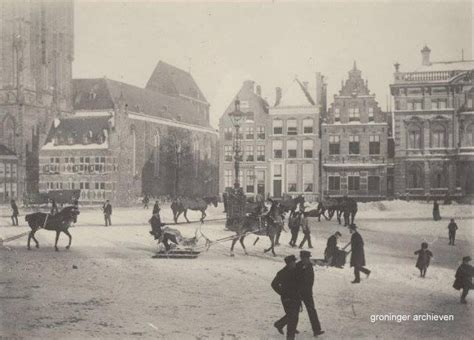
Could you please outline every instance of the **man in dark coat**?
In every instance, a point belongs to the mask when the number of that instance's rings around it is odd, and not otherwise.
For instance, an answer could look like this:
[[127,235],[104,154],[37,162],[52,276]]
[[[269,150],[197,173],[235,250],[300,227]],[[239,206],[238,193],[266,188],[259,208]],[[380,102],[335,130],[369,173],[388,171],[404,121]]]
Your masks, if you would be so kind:
[[18,226],[18,219],[19,211],[16,203],[14,199],[12,199],[11,202],[12,215],[11,218],[13,226]]
[[157,200],[154,205],[152,213],[152,215],[154,215],[158,213],[159,213],[160,209],[158,200]]
[[452,287],[458,290],[462,289],[460,301],[463,305],[467,303],[466,298],[468,294],[469,290],[474,288],[472,281],[472,278],[474,274],[474,270],[473,266],[468,263],[472,260],[470,256],[465,256],[462,260],[462,264],[458,268],[455,275],[455,281]]
[[148,209],[149,208],[148,204],[149,206],[149,202],[150,200],[147,194],[146,194],[143,199],[142,201],[144,209]]
[[437,201],[438,200],[434,200],[433,207],[433,219],[436,221],[441,220],[439,205]]
[[354,274],[355,278],[351,283],[360,283],[360,273],[361,271],[369,277],[371,271],[363,266],[367,265],[365,262],[364,243],[362,237],[358,232],[355,224],[350,224],[349,229],[352,235],[351,238],[351,256],[350,263],[351,267],[354,267]]
[[51,207],[50,214],[53,215],[57,214],[58,212],[58,208],[55,200],[53,199],[51,199]]
[[271,284],[272,287],[276,293],[280,295],[285,314],[283,317],[274,323],[274,327],[278,330],[280,334],[284,334],[282,329],[287,325],[287,339],[291,340],[295,339],[296,329],[298,322],[299,311],[301,302],[299,297],[295,266],[296,262],[296,258],[294,255],[290,255],[285,258],[286,266],[278,272]]
[[112,206],[109,201],[107,199],[103,206],[103,211],[104,215],[105,225],[106,226],[112,225],[111,220],[112,210]]
[[336,233],[329,237],[327,241],[327,246],[325,250],[324,257],[325,255],[325,261],[331,266],[335,266],[336,264],[336,259],[337,251],[339,250],[337,244],[337,240],[342,236],[340,232],[336,231]]
[[291,239],[289,243],[290,247],[295,247],[296,245],[297,240],[301,223],[301,213],[296,211],[292,213],[290,213],[290,214],[288,222],[288,226],[291,232]]
[[311,254],[309,251],[302,250],[300,253],[300,261],[296,265],[296,274],[298,285],[298,290],[300,297],[306,308],[311,324],[314,336],[322,335],[325,332],[321,330],[321,327],[315,307],[314,302],[313,295],[314,273],[313,266],[310,260]]
[[456,232],[458,228],[457,224],[455,222],[452,218],[448,226],[449,236],[449,245],[455,245],[455,238]]

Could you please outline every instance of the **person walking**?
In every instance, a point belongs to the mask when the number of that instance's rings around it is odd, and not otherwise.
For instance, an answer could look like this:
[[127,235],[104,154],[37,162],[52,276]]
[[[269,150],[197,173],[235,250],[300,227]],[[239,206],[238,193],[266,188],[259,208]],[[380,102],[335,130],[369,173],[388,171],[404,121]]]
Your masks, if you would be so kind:
[[18,226],[18,220],[19,212],[18,207],[14,199],[11,200],[12,217],[11,215],[12,225],[14,226]]
[[112,206],[109,201],[107,199],[103,206],[103,211],[105,223],[105,226],[110,226],[112,225],[111,220],[112,210]]
[[160,209],[158,200],[156,200],[154,206],[153,205],[152,215],[154,215],[158,213],[159,213]]
[[147,194],[146,193],[142,201],[143,205],[144,210],[145,209],[149,209],[149,202],[150,200]]
[[314,337],[323,334],[324,332],[321,328],[314,302],[313,295],[314,273],[313,266],[310,260],[311,254],[309,251],[303,250],[300,253],[300,261],[296,265],[296,275],[298,286],[298,292],[302,301],[304,304],[308,314],[312,328]]
[[54,199],[51,199],[51,207],[50,214],[53,215],[57,214],[59,210],[58,209],[56,202]]
[[283,329],[286,325],[287,329],[286,339],[291,340],[295,339],[296,330],[298,322],[299,313],[301,302],[298,292],[298,287],[296,275],[296,258],[293,254],[285,257],[285,267],[278,272],[270,285],[276,293],[280,296],[282,305],[285,312],[285,315],[274,323],[274,326],[280,334],[284,334]]
[[308,248],[313,248],[312,244],[311,243],[311,233],[309,225],[309,219],[307,215],[308,214],[303,211],[301,212],[302,216],[301,228],[304,235],[303,239],[300,244],[298,248],[302,249],[306,241],[308,244]]
[[456,232],[458,228],[457,224],[456,224],[454,219],[451,219],[449,225],[448,223],[448,227],[449,245],[455,245],[455,240]]
[[428,249],[428,243],[424,242],[421,245],[421,249],[417,250],[414,254],[419,256],[416,263],[416,267],[420,270],[420,277],[424,278],[426,274],[427,269],[430,263],[430,261],[433,256],[432,252]]
[[442,220],[441,219],[439,205],[440,204],[436,201],[438,200],[434,200],[433,205],[433,217],[434,221]]
[[338,239],[342,236],[340,232],[336,231],[334,234],[329,237],[327,241],[327,245],[324,253],[324,257],[329,266],[337,266],[337,253],[339,250],[337,243]]
[[[73,206],[77,209],[75,210],[79,211],[79,201],[77,197],[73,200]],[[77,218],[78,214],[75,214],[73,220],[74,223],[77,223]]]
[[350,283],[360,283],[360,272],[365,273],[369,278],[371,271],[365,267],[366,263],[365,261],[364,244],[362,237],[357,230],[357,227],[354,223],[349,226],[350,233],[352,234],[351,239],[351,256],[350,263],[351,267],[354,267],[354,273],[355,279]]
[[297,240],[301,223],[301,213],[296,211],[295,211],[289,215],[288,226],[291,232],[291,239],[289,243],[290,247],[295,247],[296,245]]
[[462,264],[458,268],[455,275],[455,281],[452,287],[458,290],[462,290],[460,301],[463,305],[467,303],[466,298],[468,294],[469,290],[474,288],[472,281],[472,277],[474,273],[474,269],[472,265],[470,265],[471,257],[466,255],[462,260]]

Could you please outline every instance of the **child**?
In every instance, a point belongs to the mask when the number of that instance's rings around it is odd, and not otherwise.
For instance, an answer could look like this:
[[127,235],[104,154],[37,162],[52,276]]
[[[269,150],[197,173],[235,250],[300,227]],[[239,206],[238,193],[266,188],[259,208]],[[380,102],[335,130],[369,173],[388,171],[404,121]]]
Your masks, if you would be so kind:
[[413,254],[418,255],[417,263],[416,261],[416,266],[420,271],[420,277],[425,277],[426,273],[426,271],[430,263],[431,257],[434,257],[433,256],[432,252],[428,250],[428,244],[424,241],[421,245],[421,249],[414,252],[416,253]]
[[461,296],[460,301],[463,305],[467,303],[466,298],[470,289],[473,289],[472,278],[474,272],[474,268],[468,263],[472,260],[470,256],[465,256],[462,260],[462,264],[458,268],[455,275],[455,281],[452,287],[458,290],[462,289],[462,292]]

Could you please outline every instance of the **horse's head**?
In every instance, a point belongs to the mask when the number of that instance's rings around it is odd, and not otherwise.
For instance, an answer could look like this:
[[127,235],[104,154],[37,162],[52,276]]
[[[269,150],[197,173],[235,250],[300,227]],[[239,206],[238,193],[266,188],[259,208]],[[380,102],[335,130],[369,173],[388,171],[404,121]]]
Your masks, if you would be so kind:
[[213,196],[209,197],[204,197],[203,199],[206,203],[208,205],[212,204],[215,208],[216,207],[218,206],[218,202],[219,200],[217,196]]
[[56,215],[66,220],[75,220],[75,219],[80,213],[77,207],[73,206],[68,206],[64,208]]

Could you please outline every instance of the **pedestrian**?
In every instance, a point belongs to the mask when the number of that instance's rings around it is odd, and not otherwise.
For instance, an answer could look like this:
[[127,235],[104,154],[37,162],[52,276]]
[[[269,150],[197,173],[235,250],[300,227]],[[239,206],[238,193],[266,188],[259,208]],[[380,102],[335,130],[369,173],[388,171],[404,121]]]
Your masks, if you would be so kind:
[[225,213],[227,212],[228,198],[228,194],[229,193],[225,192],[221,195],[223,196],[223,200],[224,210],[223,212]]
[[350,219],[349,200],[347,196],[347,195],[344,195],[341,204],[341,208],[343,215],[344,222],[344,226],[349,226],[350,224]]
[[[73,201],[73,205],[79,213],[79,203],[78,198],[75,198]],[[75,223],[77,223],[77,218],[78,214],[74,214],[73,221]]]
[[162,228],[165,224],[161,222],[160,210],[159,206],[155,212],[155,206],[154,208],[154,212],[151,219],[149,220],[150,226],[151,224],[152,229],[150,232],[151,235],[153,235],[155,240],[158,240],[162,238]]
[[112,206],[109,201],[107,199],[102,208],[103,210],[104,218],[105,222],[105,226],[110,226],[112,225],[111,220],[112,210]]
[[439,204],[436,199],[435,201],[434,199],[433,206],[433,217],[434,221],[442,220],[441,219],[439,207]]
[[351,267],[354,267],[354,273],[355,279],[350,283],[360,283],[360,272],[365,273],[369,278],[371,271],[365,267],[366,263],[365,261],[364,244],[362,237],[357,230],[357,227],[354,223],[349,226],[350,233],[352,234],[351,239],[351,256],[350,263]]
[[19,211],[16,203],[14,199],[12,199],[11,201],[12,217],[11,215],[12,224],[13,226],[17,226],[19,225],[18,222]]
[[449,245],[455,245],[455,240],[456,232],[458,228],[457,224],[456,224],[454,219],[451,219],[449,225],[448,223],[449,239]]
[[308,214],[303,211],[302,213],[301,211],[302,216],[301,227],[301,229],[304,235],[303,239],[300,244],[299,247],[301,250],[303,247],[305,242],[309,243],[308,244],[308,248],[313,248],[312,244],[311,243],[311,237],[310,233],[311,233],[309,225],[309,221]]
[[466,255],[462,260],[462,264],[458,268],[455,275],[455,281],[452,287],[458,290],[462,290],[460,301],[463,305],[467,303],[466,298],[468,294],[469,290],[474,288],[472,281],[472,277],[474,273],[474,269],[472,265],[470,265],[471,257]]
[[285,315],[274,323],[274,326],[280,334],[284,334],[283,329],[286,325],[287,329],[286,339],[291,340],[295,339],[296,330],[297,326],[301,301],[299,297],[297,280],[296,275],[296,258],[293,254],[285,257],[285,267],[278,272],[270,285],[276,293],[280,296],[282,305],[285,312]]
[[152,215],[154,215],[160,211],[159,202],[160,201],[156,200],[154,205],[153,208]]
[[144,210],[145,209],[149,209],[149,202],[150,200],[147,194],[146,193],[142,201],[143,205]]
[[338,231],[337,231],[327,239],[327,246],[324,253],[324,257],[326,262],[330,266],[336,266],[340,265],[337,262],[337,257],[339,249],[337,245],[337,243],[338,239],[342,236],[340,232]]
[[53,199],[51,199],[51,207],[50,214],[53,215],[57,214],[58,212],[58,208],[55,200]]
[[312,328],[314,337],[323,334],[324,332],[321,328],[314,302],[313,295],[314,273],[313,266],[310,260],[311,254],[309,251],[303,250],[300,253],[300,261],[296,265],[296,274],[298,286],[298,292],[302,301],[305,305]]
[[291,232],[291,239],[289,243],[290,247],[295,247],[296,245],[297,240],[301,223],[301,213],[296,211],[295,211],[289,215],[288,226]]
[[427,269],[430,263],[430,261],[433,256],[432,252],[428,249],[428,243],[424,242],[422,243],[421,244],[421,249],[417,250],[414,254],[419,256],[416,263],[416,267],[420,270],[420,277],[424,278],[426,274]]

